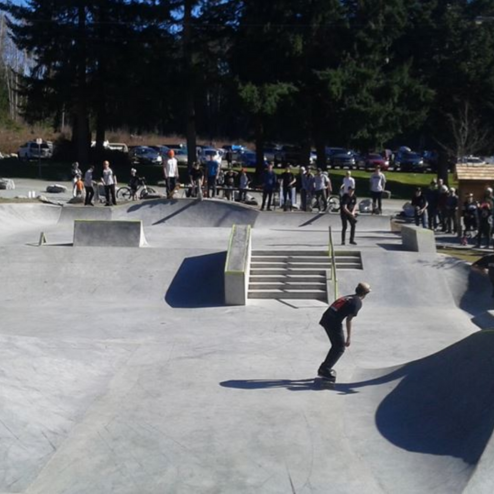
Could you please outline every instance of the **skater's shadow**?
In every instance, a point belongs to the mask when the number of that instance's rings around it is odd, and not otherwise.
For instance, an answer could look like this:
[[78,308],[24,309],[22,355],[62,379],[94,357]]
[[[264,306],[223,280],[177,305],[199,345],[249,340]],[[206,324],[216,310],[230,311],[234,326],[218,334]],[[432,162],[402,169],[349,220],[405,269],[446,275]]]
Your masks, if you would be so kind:
[[278,380],[232,380],[220,382],[220,386],[230,388],[249,390],[265,389],[272,388],[284,388],[290,391],[319,391],[323,389],[318,379],[310,378],[312,379],[286,380],[288,379]]

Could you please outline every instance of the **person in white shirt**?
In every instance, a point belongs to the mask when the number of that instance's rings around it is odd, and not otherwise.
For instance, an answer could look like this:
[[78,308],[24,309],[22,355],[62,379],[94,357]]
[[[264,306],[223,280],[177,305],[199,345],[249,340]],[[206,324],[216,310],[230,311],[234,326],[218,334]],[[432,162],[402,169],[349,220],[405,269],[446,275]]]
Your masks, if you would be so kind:
[[318,206],[320,212],[326,211],[327,207],[327,200],[332,189],[331,186],[331,182],[327,174],[323,173],[322,169],[318,168],[316,174],[314,178],[314,191],[316,202]]
[[175,158],[175,154],[173,150],[170,150],[168,154],[169,158],[164,165],[164,176],[166,181],[167,187],[167,192],[168,198],[172,198],[177,184],[177,180],[179,176],[178,165],[177,159]]
[[[105,206],[116,205],[116,195],[115,193],[116,177],[113,172],[108,161],[103,161],[103,167],[102,180],[104,185],[106,201]],[[110,200],[110,195],[111,197],[111,203]]]
[[348,191],[350,188],[355,190],[355,179],[351,176],[351,172],[349,169],[346,173],[346,175],[343,179],[343,181],[342,185],[340,189],[340,195],[343,196],[343,195],[348,193]]
[[370,188],[372,200],[372,208],[373,214],[382,214],[382,196],[385,189],[386,180],[385,176],[381,171],[379,165],[373,173],[370,178]]

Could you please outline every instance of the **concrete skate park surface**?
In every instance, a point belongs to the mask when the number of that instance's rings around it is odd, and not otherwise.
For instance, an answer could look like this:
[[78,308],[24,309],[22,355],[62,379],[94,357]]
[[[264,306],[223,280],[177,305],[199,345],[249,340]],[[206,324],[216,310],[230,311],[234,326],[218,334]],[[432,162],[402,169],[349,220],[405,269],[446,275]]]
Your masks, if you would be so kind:
[[[474,321],[492,307],[489,281],[462,262],[440,255],[404,252],[399,237],[389,231],[389,218],[361,219],[357,226],[357,248],[362,254],[363,270],[338,271],[340,293],[352,293],[358,281],[367,280],[373,288],[355,322],[352,344],[337,366],[338,380],[335,391],[321,389],[314,382],[315,373],[329,346],[326,335],[318,323],[326,304],[309,300],[251,300],[246,307],[224,307],[223,271],[231,224],[252,224],[252,249],[327,249],[329,224],[333,225],[337,250],[340,230],[338,216],[279,212],[265,213],[216,201],[183,201],[160,201],[107,208],[60,207],[26,204],[0,206],[0,314],[1,320],[0,407],[0,493],[54,494],[69,493],[360,493],[492,493],[494,489],[493,467],[494,393],[491,381],[494,370],[494,332],[479,330]],[[143,221],[147,248],[72,247],[73,219],[104,219]],[[35,247],[42,230],[48,244]]]

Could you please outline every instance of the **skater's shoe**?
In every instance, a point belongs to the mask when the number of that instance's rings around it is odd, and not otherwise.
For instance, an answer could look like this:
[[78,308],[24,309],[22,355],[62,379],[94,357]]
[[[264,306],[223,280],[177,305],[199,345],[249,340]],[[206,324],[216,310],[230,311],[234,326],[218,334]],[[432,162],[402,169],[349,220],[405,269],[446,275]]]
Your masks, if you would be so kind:
[[336,371],[332,369],[330,370],[320,367],[318,371],[318,376],[323,378],[328,379],[334,382],[336,379]]
[[358,245],[357,244],[353,239],[352,241],[351,239],[350,244],[354,245]]

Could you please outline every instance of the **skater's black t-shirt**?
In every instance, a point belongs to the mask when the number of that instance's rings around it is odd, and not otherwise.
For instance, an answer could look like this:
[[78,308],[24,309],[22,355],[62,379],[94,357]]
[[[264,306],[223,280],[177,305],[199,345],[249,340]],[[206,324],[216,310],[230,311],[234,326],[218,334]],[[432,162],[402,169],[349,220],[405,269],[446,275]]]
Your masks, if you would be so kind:
[[295,180],[295,177],[293,173],[289,172],[284,172],[281,176],[283,187],[285,189],[292,187],[293,187],[293,185],[289,185]]
[[329,326],[327,325],[341,324],[346,317],[356,317],[362,306],[362,300],[356,295],[348,295],[350,296],[345,296],[338,299],[326,310],[321,319],[320,324],[324,327]]
[[200,180],[198,179],[203,179],[204,175],[202,169],[198,168],[192,168],[190,172],[190,175],[193,181]]
[[351,213],[355,207],[356,203],[357,203],[357,199],[355,195],[350,196],[349,194],[344,194],[341,200],[341,206],[340,204],[341,210],[341,215],[346,214],[343,208],[346,206],[347,210]]

